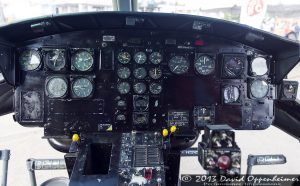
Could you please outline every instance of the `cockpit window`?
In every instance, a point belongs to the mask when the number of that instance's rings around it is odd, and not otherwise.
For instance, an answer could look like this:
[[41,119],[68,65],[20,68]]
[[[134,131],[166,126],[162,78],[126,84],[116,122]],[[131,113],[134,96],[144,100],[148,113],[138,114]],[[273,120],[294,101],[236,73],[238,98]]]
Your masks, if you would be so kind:
[[37,17],[52,15],[66,14],[71,13],[86,12],[109,11],[113,11],[113,0],[54,0],[0,0],[0,26],[2,26],[14,22],[26,19]]
[[[300,83],[300,63],[299,63],[293,68],[294,69],[290,71],[288,75],[288,80],[298,81],[299,85]],[[300,100],[300,91],[298,90],[297,95],[297,99],[299,103]]]

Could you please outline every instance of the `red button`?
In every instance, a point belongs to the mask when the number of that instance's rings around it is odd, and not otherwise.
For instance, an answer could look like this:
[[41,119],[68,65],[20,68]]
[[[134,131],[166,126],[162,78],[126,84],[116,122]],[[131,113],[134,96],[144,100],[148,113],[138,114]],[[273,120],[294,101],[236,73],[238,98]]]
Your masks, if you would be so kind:
[[196,40],[195,42],[195,46],[203,46],[204,44],[205,43],[201,40]]
[[229,168],[231,164],[231,160],[228,156],[224,155],[223,155],[219,157],[218,160],[218,165],[219,169],[224,170],[228,169]]

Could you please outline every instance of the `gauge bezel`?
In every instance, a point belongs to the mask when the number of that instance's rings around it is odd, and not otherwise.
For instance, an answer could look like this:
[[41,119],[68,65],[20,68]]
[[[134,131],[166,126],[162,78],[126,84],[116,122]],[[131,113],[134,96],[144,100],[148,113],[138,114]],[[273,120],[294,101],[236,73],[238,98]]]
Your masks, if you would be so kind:
[[[139,66],[141,67],[134,68],[132,72],[134,78],[139,80],[143,80],[143,79],[147,78],[148,74],[148,72],[146,66]],[[145,71],[145,76],[143,76],[142,78],[138,78],[135,74],[137,73],[135,73],[137,69],[144,69]]]
[[[242,103],[242,99],[244,96],[241,86],[242,87],[244,86],[240,84],[224,84],[226,85],[222,85],[221,94],[222,104],[225,105],[241,105]],[[226,103],[225,100],[224,96],[224,92],[227,87],[231,87],[230,86],[236,87],[237,88],[239,92],[239,96],[237,100],[238,101],[236,101],[232,103]]]
[[[157,82],[151,82],[149,85],[149,92],[153,95],[160,95],[162,93],[163,89],[163,87],[161,83]],[[156,94],[157,93],[152,93],[154,92],[150,90],[152,90],[151,87],[153,84],[159,84],[161,87],[161,91],[160,92]]]
[[[157,65],[158,65],[162,63],[164,58],[162,52],[160,51],[155,51],[151,52],[149,56],[149,61],[152,63],[150,64]],[[161,55],[161,59],[159,63],[154,63],[152,59],[151,61],[151,56],[155,53],[159,53]]]
[[[49,76],[46,78],[45,85],[45,93],[47,97],[55,99],[58,99],[67,97],[67,96],[69,93],[69,83],[68,79],[64,76],[60,75],[55,75],[57,76]],[[66,82],[67,86],[67,89],[64,95],[59,97],[52,96],[49,92],[48,89],[48,84],[51,79],[55,79],[53,78],[58,78],[62,79]]]
[[[93,70],[95,65],[95,61],[94,56],[95,58],[94,54],[93,49],[74,49],[72,50],[71,51],[71,69],[72,71],[81,72],[89,72]],[[92,58],[92,65],[86,70],[81,70],[77,68],[76,69],[75,63],[75,59],[74,59],[76,54],[80,53],[82,52],[86,52],[90,54]]]
[[[266,56],[258,55],[256,56],[254,56],[249,62],[249,75],[255,77],[260,77],[269,75],[270,68],[270,64],[269,60]],[[265,74],[260,75],[256,75],[255,72],[253,72],[252,64],[253,62],[256,58],[264,58],[266,61],[267,70]]]
[[[125,66],[118,66],[116,70],[117,77],[122,80],[126,80],[130,78],[131,77],[133,73],[129,67]],[[121,68],[125,68],[129,69],[129,76],[126,78],[121,78],[119,75],[119,71]]]
[[[33,48],[25,48],[27,49],[23,49],[19,52],[18,59],[18,65],[21,71],[28,72],[32,71],[36,71],[40,69],[41,69],[42,65],[42,55],[39,49]],[[20,63],[21,60],[20,59],[24,52],[28,52],[26,51],[35,51],[33,52],[37,53],[38,58],[39,60],[39,64],[36,68],[28,70],[23,69]]]
[[[211,76],[215,74],[216,68],[216,60],[215,55],[203,53],[196,53],[195,56],[194,65],[194,69],[197,75],[204,76]],[[213,70],[208,73],[209,74],[204,74],[200,72],[199,71],[196,67],[196,64],[199,59],[200,58],[204,56],[206,56],[212,59],[213,61]]]
[[[130,52],[125,50],[120,50],[122,51],[117,52],[116,58],[119,63],[125,65],[130,64],[131,60],[132,60],[132,56]],[[124,63],[119,60],[119,55],[122,53],[128,53],[130,57],[129,58],[128,62]]]
[[[223,54],[222,57],[222,64],[221,77],[224,79],[242,79],[245,75],[245,74],[247,67],[247,58],[246,54]],[[240,58],[242,61],[242,66],[243,64],[241,71],[235,76],[228,75],[228,74],[225,69],[225,64],[227,60],[226,59],[234,58],[235,57]]]
[[[57,72],[62,71],[66,71],[67,67],[67,50],[62,48],[55,48],[51,49],[43,49],[44,55],[43,54],[44,58],[45,68],[50,71],[54,71]],[[56,51],[54,50],[59,50],[63,52],[64,60],[64,66],[61,68],[57,70],[50,67],[48,63],[50,62],[48,61],[50,61],[48,57],[49,57],[49,53],[53,51]]]
[[[191,64],[190,60],[188,55],[184,54],[173,54],[175,55],[171,55],[168,61],[168,68],[171,73],[175,75],[179,75],[177,76],[188,74],[190,70]],[[175,73],[172,69],[171,71],[170,63],[173,58],[174,58],[177,57],[182,57],[187,61],[188,67],[188,68],[185,72],[181,73]]]
[[[148,76],[152,79],[154,80],[158,80],[162,78],[163,76],[163,69],[159,66],[155,66],[150,68],[149,68],[148,72]],[[161,74],[158,78],[154,78],[151,74],[150,72],[152,72],[150,71],[154,69],[159,69],[161,72]]]
[[[248,95],[250,99],[259,99],[257,100],[262,99],[267,99],[265,98],[269,95],[270,91],[270,85],[267,79],[257,78],[255,79],[249,79],[248,82]],[[255,97],[252,92],[251,90],[252,84],[256,81],[264,81],[267,85],[267,90],[268,90],[264,96],[260,98]]]
[[[146,63],[148,59],[148,57],[146,53],[147,52],[145,52],[141,50],[142,51],[139,51],[135,52],[133,58],[135,63],[139,65],[142,65]],[[139,63],[136,59],[137,54],[138,54],[141,53],[144,55],[145,55],[145,61],[141,63]]]
[[[71,81],[70,85],[71,85],[70,87],[71,97],[77,99],[88,99],[92,97],[93,97],[93,96],[95,89],[95,83],[92,77],[90,76],[71,76],[70,79],[70,83]],[[89,96],[85,97],[81,97],[76,95],[76,93],[75,93],[73,88],[74,84],[78,79],[82,79],[83,78],[89,80],[92,85],[92,90]]]
[[[130,94],[132,88],[130,82],[126,81],[119,81],[116,86],[116,91],[119,93],[117,94],[124,95]],[[119,84],[121,84],[122,83],[127,83],[129,85],[129,89],[127,93],[124,93],[124,94],[119,91]]]
[[[133,92],[136,94],[141,95],[147,93],[147,84],[145,82],[137,81],[139,82],[134,82],[132,86],[133,88]],[[145,90],[141,93],[138,93],[135,88],[135,85],[140,83],[143,84],[145,86]]]

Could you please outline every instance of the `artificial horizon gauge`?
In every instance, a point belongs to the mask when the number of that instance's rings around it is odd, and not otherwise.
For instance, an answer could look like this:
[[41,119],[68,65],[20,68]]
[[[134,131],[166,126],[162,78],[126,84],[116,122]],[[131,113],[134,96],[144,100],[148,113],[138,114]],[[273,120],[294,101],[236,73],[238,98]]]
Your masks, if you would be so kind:
[[65,61],[65,50],[59,49],[54,49],[56,50],[51,50],[47,52],[46,57],[46,63],[47,67],[54,71],[58,71],[62,70],[65,66],[66,62]]
[[131,72],[129,68],[127,67],[120,67],[117,71],[117,73],[118,77],[122,79],[126,79],[130,77],[129,76],[131,75]]
[[180,75],[188,72],[189,67],[190,65],[188,60],[183,56],[175,56],[171,58],[168,64],[170,71],[175,74]]
[[121,82],[117,85],[117,89],[120,94],[125,94],[129,93],[130,89],[130,84],[127,82]]
[[149,76],[153,79],[158,79],[162,77],[162,69],[158,67],[153,67],[155,68],[151,68],[149,71]]
[[162,88],[161,84],[157,83],[151,83],[149,87],[150,92],[153,94],[160,94],[162,92]]
[[145,52],[140,51],[140,52],[135,53],[134,57],[134,61],[139,64],[144,64],[145,63],[147,59],[147,54],[146,56]]
[[131,55],[127,52],[120,52],[117,57],[118,61],[123,64],[128,64],[129,63],[131,59]]
[[257,57],[253,59],[251,63],[251,70],[253,75],[256,76],[260,76],[264,75],[268,72],[268,68],[266,59],[262,57]]
[[147,76],[147,72],[145,68],[143,67],[138,67],[140,68],[136,68],[133,72],[133,74],[136,79],[143,79]]
[[224,57],[223,66],[223,70],[225,74],[223,74],[227,77],[232,78],[236,78],[241,76],[244,70],[244,61],[242,56],[226,56]]
[[71,58],[71,62],[75,69],[79,71],[87,71],[91,69],[93,67],[94,61],[93,57],[90,52],[89,52],[85,50],[80,50],[73,54]]
[[254,80],[251,84],[250,88],[251,94],[253,97],[258,98],[263,98],[268,94],[269,88],[269,87],[266,81],[262,80]]
[[93,89],[93,85],[91,81],[87,78],[81,77],[83,78],[78,78],[73,82],[72,87],[72,91],[76,97],[83,98],[89,97],[92,93]]
[[163,58],[162,54],[158,52],[154,52],[150,54],[149,59],[153,64],[158,64],[162,62]]
[[133,89],[136,94],[144,94],[146,91],[146,87],[145,83],[139,82],[137,84],[136,82],[133,86]]
[[226,104],[237,103],[239,99],[240,95],[240,92],[237,86],[228,86],[226,87],[225,87],[223,91],[223,95],[224,103]]
[[66,80],[64,78],[60,77],[53,77],[49,79],[46,84],[46,91],[49,97],[54,98],[58,98],[62,97],[66,95],[68,89],[68,85]]
[[19,61],[21,70],[26,71],[36,70],[40,65],[41,63],[41,58],[39,52],[35,50],[26,50],[22,52],[19,58]]
[[195,62],[195,68],[198,73],[202,75],[208,75],[212,73],[214,71],[215,67],[215,62],[213,58],[207,55],[203,55],[199,57]]

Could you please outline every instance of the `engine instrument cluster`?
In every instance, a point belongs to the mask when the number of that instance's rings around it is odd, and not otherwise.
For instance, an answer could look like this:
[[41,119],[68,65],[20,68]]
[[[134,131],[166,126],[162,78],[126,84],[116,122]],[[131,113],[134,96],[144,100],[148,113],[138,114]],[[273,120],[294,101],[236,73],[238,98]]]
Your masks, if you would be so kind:
[[[260,129],[267,128],[274,120],[273,103],[275,96],[274,86],[270,80],[272,58],[268,54],[250,47],[210,36],[167,36],[158,33],[154,38],[149,36],[150,31],[142,31],[139,36],[133,35],[129,32],[104,31],[99,41],[99,31],[85,31],[84,32],[60,34],[43,38],[43,44],[37,41],[32,44],[20,47],[17,53],[16,63],[19,68],[19,77],[21,86],[17,88],[16,105],[20,105],[17,109],[16,116],[17,121],[26,126],[45,126],[45,136],[69,135],[75,132],[106,132],[140,130],[160,131],[171,126],[176,126],[181,135],[187,134],[196,128],[201,128],[207,125],[227,123],[236,129]],[[57,37],[67,38],[57,44],[52,42]],[[105,41],[106,36],[114,36],[114,40]],[[71,40],[75,37],[81,36],[80,42]],[[31,108],[28,112],[23,110],[24,106]]]

